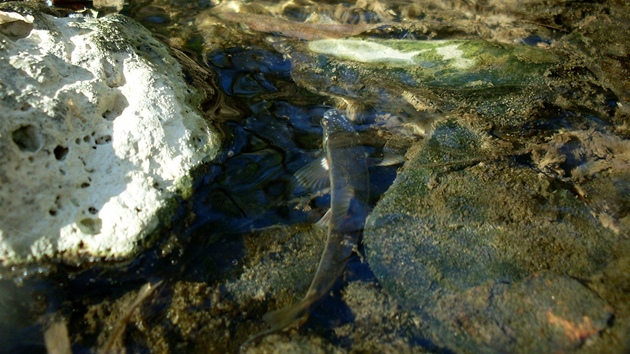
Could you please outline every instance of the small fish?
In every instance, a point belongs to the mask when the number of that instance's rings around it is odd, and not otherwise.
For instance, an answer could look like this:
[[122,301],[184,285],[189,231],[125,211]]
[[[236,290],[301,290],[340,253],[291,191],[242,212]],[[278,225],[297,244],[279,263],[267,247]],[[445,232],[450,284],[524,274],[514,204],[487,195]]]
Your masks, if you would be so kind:
[[[270,329],[260,333],[248,341],[282,329],[306,319],[311,306],[326,295],[343,271],[347,261],[357,246],[367,213],[367,202],[369,191],[369,180],[365,153],[357,133],[348,119],[337,110],[333,109],[325,113],[321,122],[324,132],[324,146],[327,164],[321,168],[327,172],[330,185],[331,207],[323,218],[327,223],[327,241],[317,271],[305,296],[300,302],[284,308],[267,313],[263,318],[270,325]],[[309,179],[305,176],[310,170],[304,170],[302,178]],[[318,178],[319,173],[315,173],[312,177]]]
[[284,36],[289,37],[307,40],[313,40],[329,38],[342,38],[352,36],[386,25],[382,23],[374,24],[318,24],[290,21],[265,15],[231,12],[223,12],[216,15],[224,20],[246,24],[251,29],[259,32],[274,33],[278,33]]

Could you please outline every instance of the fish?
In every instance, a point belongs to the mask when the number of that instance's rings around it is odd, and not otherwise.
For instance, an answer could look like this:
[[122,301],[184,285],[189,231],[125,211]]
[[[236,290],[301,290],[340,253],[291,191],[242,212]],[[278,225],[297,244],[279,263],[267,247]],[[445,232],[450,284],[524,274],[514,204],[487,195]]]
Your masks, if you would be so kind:
[[279,18],[257,14],[233,12],[216,13],[217,17],[227,21],[246,24],[251,29],[259,32],[272,33],[278,33],[284,36],[306,40],[312,40],[332,38],[341,38],[354,36],[367,31],[387,25],[383,23],[345,24],[322,24],[306,23],[286,20]]
[[[327,164],[321,164],[322,169],[327,171],[330,191],[330,208],[322,219],[321,225],[327,225],[327,240],[315,275],[303,299],[290,306],[269,312],[262,317],[271,328],[258,334],[248,341],[283,329],[306,320],[313,305],[325,296],[345,269],[346,263],[357,247],[368,211],[369,179],[366,156],[358,134],[354,129],[349,119],[334,108],[324,113],[321,123],[323,130],[323,143]],[[312,168],[307,166],[302,172],[304,179]],[[319,178],[319,172],[311,176],[315,179]]]

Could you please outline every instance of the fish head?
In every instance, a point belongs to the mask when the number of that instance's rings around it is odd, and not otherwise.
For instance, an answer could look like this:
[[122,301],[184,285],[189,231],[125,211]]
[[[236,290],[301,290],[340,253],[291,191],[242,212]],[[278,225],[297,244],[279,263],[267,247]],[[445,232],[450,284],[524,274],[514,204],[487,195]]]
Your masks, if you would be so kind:
[[320,124],[322,125],[324,134],[324,146],[330,135],[341,132],[354,132],[354,129],[350,120],[337,110],[335,109],[331,109],[325,113],[322,119]]

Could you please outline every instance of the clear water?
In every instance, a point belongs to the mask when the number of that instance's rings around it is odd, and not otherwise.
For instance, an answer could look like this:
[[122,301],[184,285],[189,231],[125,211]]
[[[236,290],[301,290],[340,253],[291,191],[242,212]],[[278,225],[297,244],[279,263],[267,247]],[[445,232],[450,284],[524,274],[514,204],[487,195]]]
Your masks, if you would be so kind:
[[[264,329],[262,314],[277,304],[260,302],[247,313],[234,314],[222,328],[230,339],[215,343],[198,327],[199,339],[176,332],[170,322],[171,307],[175,307],[175,289],[183,283],[212,288],[222,295],[232,294],[230,286],[256,266],[283,257],[265,248],[264,256],[253,255],[251,243],[257,239],[271,249],[282,242],[266,235],[264,230],[280,227],[284,230],[305,230],[323,215],[330,202],[327,196],[314,196],[297,184],[293,174],[300,168],[320,155],[322,132],[319,122],[323,113],[332,107],[355,109],[359,117],[356,128],[361,134],[371,155],[379,156],[391,137],[387,131],[373,124],[384,112],[382,107],[341,106],[328,87],[316,93],[295,83],[291,75],[292,60],[275,49],[279,44],[291,46],[278,31],[257,31],[235,22],[219,20],[222,12],[250,12],[276,18],[313,24],[388,24],[368,31],[366,37],[404,39],[457,39],[473,37],[542,47],[565,35],[563,26],[576,20],[558,9],[562,4],[534,4],[524,10],[521,3],[477,1],[361,1],[353,2],[303,1],[201,1],[130,1],[121,12],[136,19],[174,47],[180,49],[213,74],[212,86],[220,92],[220,98],[205,105],[226,136],[219,158],[201,169],[191,199],[182,201],[172,224],[162,230],[153,246],[127,263],[74,267],[62,264],[29,269],[23,278],[0,280],[0,353],[45,352],[43,336],[48,321],[56,315],[66,319],[74,352],[90,352],[103,345],[103,333],[111,332],[113,314],[122,300],[147,283],[163,283],[145,302],[140,315],[132,318],[123,336],[123,346],[129,352],[147,352],[161,348],[145,328],[152,325],[165,331],[161,337],[173,352],[214,352],[237,351],[241,343],[252,334]],[[369,331],[371,327],[356,325],[361,319],[344,302],[342,295],[350,284],[364,283],[374,287],[371,297],[382,291],[368,264],[355,255],[349,262],[345,273],[328,297],[315,307],[308,322],[298,331],[276,340],[296,339],[294,350],[308,345],[298,340],[320,336],[332,346],[317,349],[352,351],[405,350],[415,352],[448,350],[422,335],[422,331],[401,325],[385,341],[390,347],[364,347],[343,330]],[[513,136],[526,137],[543,124],[552,126],[548,130],[594,127],[600,129],[613,120],[614,108],[624,98],[610,92],[597,91],[605,102],[596,112],[582,107],[578,119],[563,111],[556,115],[564,118],[534,126],[539,120],[533,119],[519,131],[495,130],[496,136],[509,141]],[[375,166],[370,168],[371,207],[375,205],[394,180],[399,166]],[[213,303],[230,304],[240,310],[237,299],[226,300],[193,294],[190,301],[207,301],[190,307],[189,313],[206,313],[199,321],[207,325],[214,314]],[[420,319],[401,311],[395,317],[382,319],[386,323],[414,323],[421,329]],[[313,259],[294,259],[304,269],[316,267],[317,255]],[[419,137],[405,138],[398,151],[401,155]],[[307,35],[311,27],[297,27],[293,42]],[[521,164],[531,164],[527,157],[517,156],[514,161]],[[303,286],[288,297],[300,298]],[[302,276],[307,286],[313,271]],[[86,320],[89,312],[95,317],[95,325]],[[310,244],[307,236],[295,244]],[[383,92],[385,101],[392,94]],[[545,10],[556,15],[545,15]]]

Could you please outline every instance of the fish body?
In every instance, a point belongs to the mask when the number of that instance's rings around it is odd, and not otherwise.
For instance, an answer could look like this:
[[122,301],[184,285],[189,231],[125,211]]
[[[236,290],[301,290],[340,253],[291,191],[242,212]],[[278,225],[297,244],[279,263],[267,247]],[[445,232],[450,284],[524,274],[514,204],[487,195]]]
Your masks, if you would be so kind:
[[365,154],[358,135],[347,118],[338,111],[333,109],[326,112],[321,122],[324,132],[324,148],[326,155],[328,176],[330,184],[331,206],[325,217],[327,221],[327,241],[315,275],[305,296],[301,301],[291,306],[267,313],[264,318],[272,328],[264,334],[279,330],[296,323],[306,317],[311,306],[326,295],[344,270],[347,261],[357,246],[367,213],[367,202],[369,191],[369,179]]

